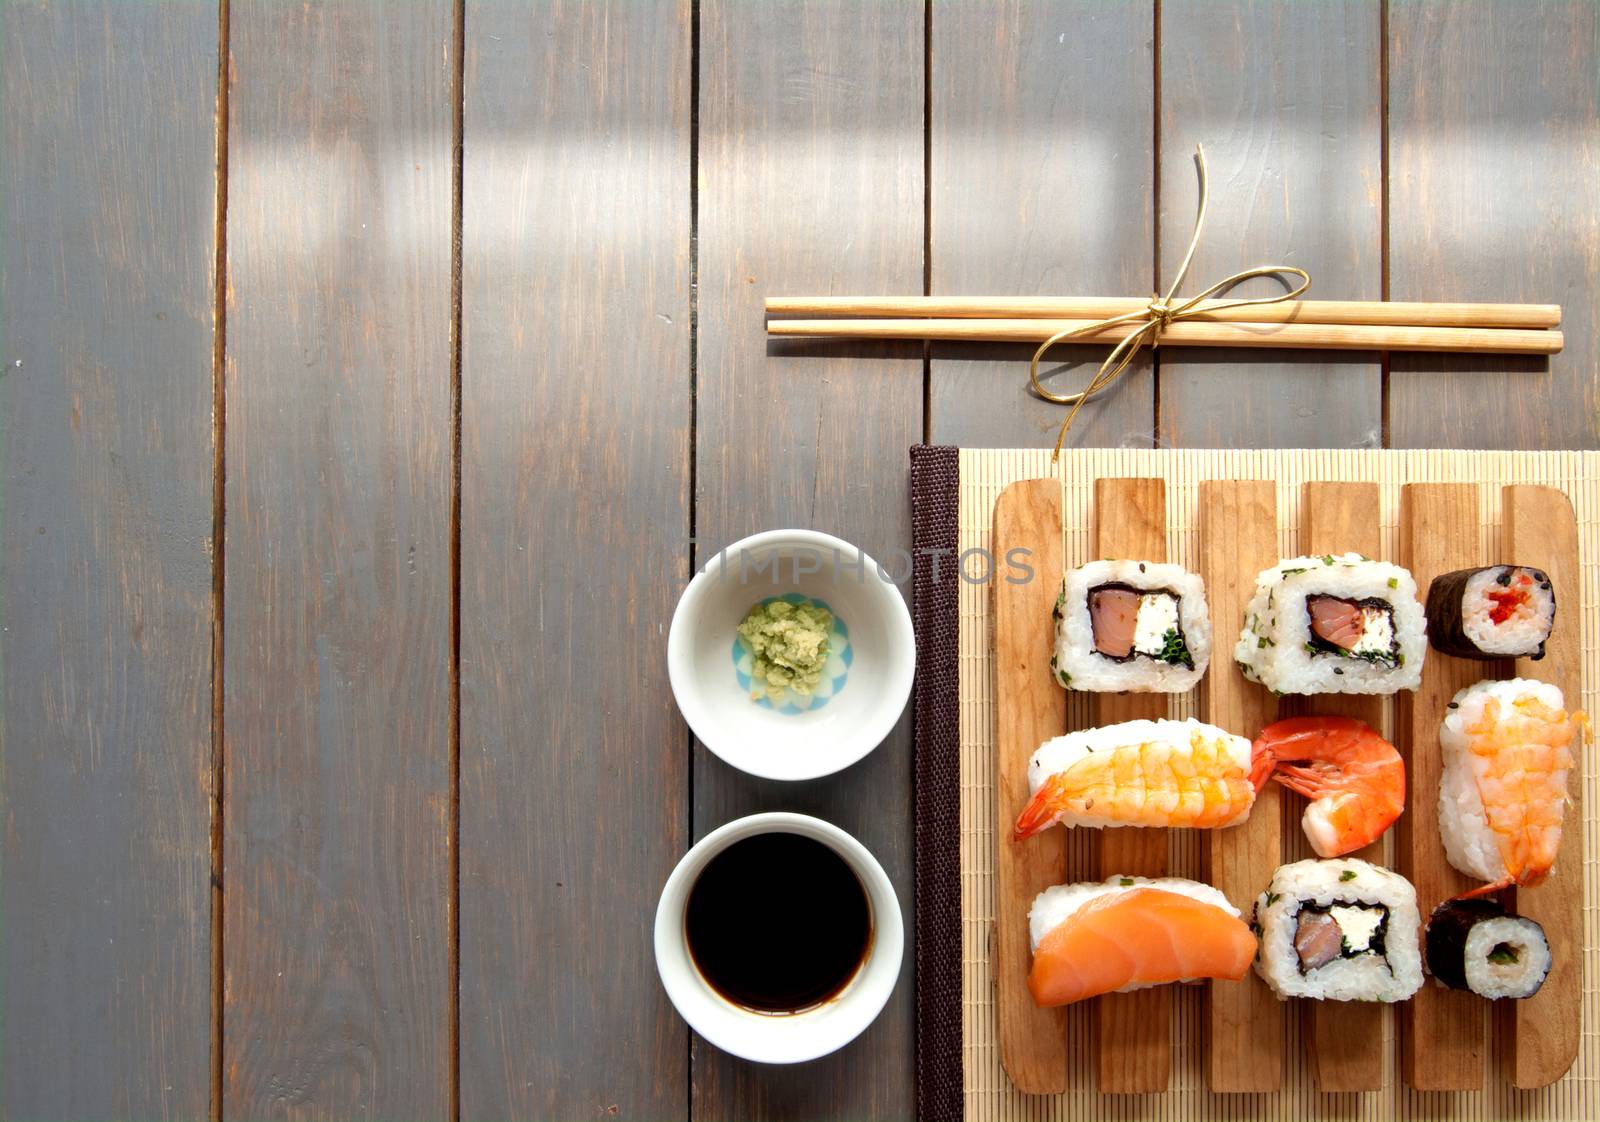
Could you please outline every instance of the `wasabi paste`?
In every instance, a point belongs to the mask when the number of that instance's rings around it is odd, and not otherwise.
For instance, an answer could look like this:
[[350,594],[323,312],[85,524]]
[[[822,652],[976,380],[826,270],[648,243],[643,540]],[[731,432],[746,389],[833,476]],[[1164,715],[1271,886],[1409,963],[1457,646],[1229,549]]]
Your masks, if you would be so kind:
[[753,653],[751,697],[756,700],[766,697],[775,701],[782,698],[786,690],[808,697],[821,680],[829,650],[828,638],[833,625],[833,613],[809,603],[797,604],[783,600],[773,600],[753,607],[738,628],[738,632]]

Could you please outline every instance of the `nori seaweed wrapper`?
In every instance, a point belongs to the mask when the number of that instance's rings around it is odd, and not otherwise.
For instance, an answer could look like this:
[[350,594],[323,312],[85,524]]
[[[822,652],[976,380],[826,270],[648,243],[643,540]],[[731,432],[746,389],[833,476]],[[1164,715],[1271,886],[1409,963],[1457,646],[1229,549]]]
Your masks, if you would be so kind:
[[1485,920],[1503,917],[1508,913],[1498,902],[1480,898],[1446,901],[1435,910],[1425,928],[1425,957],[1428,972],[1452,989],[1470,990],[1466,975],[1465,949],[1468,936],[1475,925]]

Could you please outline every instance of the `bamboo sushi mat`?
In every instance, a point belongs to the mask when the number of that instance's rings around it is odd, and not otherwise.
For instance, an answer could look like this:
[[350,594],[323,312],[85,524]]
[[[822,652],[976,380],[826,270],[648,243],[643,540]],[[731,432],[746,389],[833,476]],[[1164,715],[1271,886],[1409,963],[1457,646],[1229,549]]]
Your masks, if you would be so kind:
[[[1204,986],[1176,986],[1172,1031],[1172,1076],[1165,1094],[1104,1096],[1094,1091],[1091,1004],[1067,1009],[1069,1040],[1085,1042],[1072,1053],[1068,1092],[1051,1097],[1018,1094],[1000,1065],[990,948],[995,907],[994,736],[991,587],[962,581],[959,588],[962,971],[964,1100],[966,1122],[1099,1119],[1224,1120],[1310,1119],[1594,1119],[1600,1115],[1600,1003],[1596,988],[1600,933],[1600,771],[1581,753],[1583,821],[1567,842],[1583,844],[1584,949],[1582,1035],[1578,1059],[1563,1079],[1538,1091],[1518,1091],[1502,1075],[1500,1031],[1490,1032],[1484,1090],[1470,1093],[1415,1092],[1398,1080],[1395,1015],[1386,1016],[1384,1089],[1364,1094],[1319,1094],[1301,1039],[1301,1017],[1288,1016],[1283,1090],[1255,1095],[1209,1093],[1204,1077]],[[1595,715],[1600,708],[1600,453],[1336,450],[1260,451],[1093,449],[1066,451],[1055,467],[1047,450],[960,450],[959,543],[961,551],[989,548],[995,501],[1016,480],[1056,477],[1062,479],[1066,557],[1086,557],[1091,547],[1093,481],[1098,477],[1163,477],[1167,483],[1168,560],[1198,568],[1196,495],[1204,479],[1276,479],[1280,553],[1297,556],[1300,484],[1310,481],[1367,481],[1381,484],[1385,557],[1397,556],[1400,485],[1409,482],[1478,482],[1486,547],[1498,542],[1500,486],[1517,483],[1554,485],[1571,497],[1578,524],[1581,577],[1582,708]],[[1201,857],[1198,831],[1172,830],[1171,876],[1199,877]],[[1068,868],[1093,880],[1084,831],[1069,832]],[[1283,861],[1312,856],[1294,819],[1285,815]],[[1175,694],[1170,703],[1172,717],[1194,716],[1194,698]],[[1088,700],[1069,694],[1069,718],[1084,728]],[[1219,621],[1215,656],[1226,658],[1231,645]],[[1392,728],[1392,702],[1384,722]]]

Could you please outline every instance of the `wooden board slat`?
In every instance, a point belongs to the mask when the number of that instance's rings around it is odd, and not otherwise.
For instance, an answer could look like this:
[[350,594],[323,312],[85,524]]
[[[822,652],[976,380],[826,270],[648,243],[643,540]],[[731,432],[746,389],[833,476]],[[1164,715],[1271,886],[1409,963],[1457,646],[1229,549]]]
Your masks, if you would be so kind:
[[1032,479],[1010,485],[994,503],[993,556],[1006,558],[1012,549],[1029,549],[1036,579],[1024,584],[994,581],[994,684],[996,731],[996,906],[993,957],[995,962],[997,1031],[1003,1066],[1017,1088],[1028,1095],[1058,1093],[1067,1089],[1067,1044],[1062,1010],[1035,1007],[1026,985],[1031,966],[1028,913],[1038,893],[1065,880],[1065,830],[1054,828],[1020,842],[1012,839],[1010,830],[1030,797],[1028,766],[1034,750],[1066,729],[1066,692],[1051,674],[1050,661],[1054,646],[1053,608],[1063,577],[1061,486],[1055,479]]
[[[959,0],[929,5],[929,278],[932,294],[1073,295],[1148,293],[1152,284],[1154,170],[1147,143],[1152,131],[1154,5],[1148,0],[1102,5],[1066,0]],[[1051,446],[1065,410],[1030,393],[1027,377],[1028,346],[934,344],[931,352],[929,429],[933,441],[970,447]],[[1150,444],[1154,411],[1154,381],[1146,356],[1111,390],[1084,408],[1068,438],[1072,446]],[[1050,353],[1045,370],[1071,363],[1052,383],[1063,389],[1086,382],[1107,352],[1105,347],[1060,347]]]
[[451,322],[453,5],[445,0],[399,5],[366,0],[344,3],[233,2],[231,10],[226,396],[225,888],[224,1117],[445,1117],[452,1108],[451,834],[452,480]]
[[208,1112],[212,988],[210,854],[212,655],[214,236],[218,25],[215,4],[30,3],[7,3],[0,54],[0,524],[0,919],[0,1118],[203,1118]]
[[530,7],[472,0],[464,10],[469,39],[464,78],[461,612],[461,1107],[462,1118],[682,1118],[687,1106],[688,1032],[656,978],[650,923],[661,886],[688,842],[688,738],[667,683],[664,630],[689,572],[690,6],[652,1]]
[[1595,57],[1600,7],[1591,0],[1474,0],[1411,0],[1387,5],[1389,158],[1388,201],[1390,295],[1397,300],[1473,300],[1560,303],[1566,349],[1547,360],[1501,356],[1393,354],[1388,386],[1391,445],[1445,448],[1593,448],[1600,444],[1600,394],[1594,374],[1600,355],[1600,175],[1596,128],[1600,106]]
[[[1453,658],[1430,648],[1426,656],[1419,690],[1400,692],[1396,699],[1396,745],[1407,762],[1407,808],[1398,821],[1396,869],[1415,885],[1423,922],[1439,903],[1478,885],[1447,863],[1438,825],[1437,804],[1442,762],[1437,733],[1448,703],[1457,691],[1491,674],[1484,663]],[[1482,1086],[1486,1003],[1475,995],[1430,984],[1425,985],[1403,1008],[1402,1061],[1406,1082],[1419,1091],[1476,1090]],[[1471,483],[1410,484],[1401,487],[1399,563],[1411,571],[1422,597],[1434,577],[1454,569],[1487,563],[1482,542],[1478,488]]]
[[[1590,767],[1581,743],[1573,750],[1578,764],[1568,782],[1569,802],[1565,809],[1564,837],[1551,878],[1538,887],[1515,890],[1515,912],[1537,920],[1544,928],[1553,956],[1552,969],[1538,995],[1515,1003],[1511,1082],[1523,1090],[1545,1086],[1565,1075],[1579,1052],[1582,1028],[1584,944],[1583,899],[1583,774]],[[1583,655],[1580,622],[1580,574],[1576,520],[1571,501],[1559,489],[1543,486],[1522,485],[1504,487],[1500,562],[1538,566],[1550,576],[1559,608],[1543,660],[1516,659],[1515,675],[1552,683],[1561,688],[1569,710],[1579,708]]]
[[[1378,1090],[1383,1086],[1386,1025],[1390,1018],[1386,1004],[1373,1002],[1303,1002],[1308,1019],[1307,1056],[1314,1071],[1318,1089],[1323,1092],[1357,1092]],[[1301,510],[1300,553],[1310,555],[1333,554],[1354,551],[1375,559],[1383,557],[1382,526],[1378,484],[1342,482],[1313,482],[1305,485]],[[1301,712],[1355,718],[1383,732],[1384,702],[1382,696],[1329,694],[1304,699]],[[1380,839],[1348,856],[1384,866],[1385,840]],[[1305,800],[1290,798],[1290,810],[1297,832]]]
[[[1204,580],[1213,631],[1212,661],[1199,690],[1200,719],[1251,738],[1275,717],[1277,706],[1271,692],[1245,681],[1231,655],[1258,573],[1278,562],[1276,489],[1272,481],[1202,481],[1199,493],[1200,574]],[[1213,1092],[1270,1092],[1282,1086],[1286,1007],[1253,969],[1241,982],[1215,980],[1208,983],[1206,1056],[1208,1088]],[[1247,918],[1281,861],[1282,795],[1279,785],[1269,783],[1259,794],[1247,820],[1237,827],[1206,831],[1202,842],[1207,881],[1220,889]]]
[[[1098,1090],[1121,1094],[1164,1092],[1170,1077],[1172,987],[1158,986],[1128,993],[1108,994],[1096,999]],[[1095,557],[1163,561],[1166,557],[1166,481],[1156,478],[1104,478],[1096,480],[1094,492]],[[1165,876],[1168,868],[1168,830],[1126,827],[1101,830],[1099,868],[1101,878],[1122,874],[1149,877]],[[1137,719],[1159,719],[1168,712],[1167,694],[1100,694],[1093,697],[1096,727]]]
[[[917,292],[923,270],[924,4],[913,0],[866,4],[838,0],[792,0],[762,4],[710,0],[700,5],[696,529],[700,562],[746,534],[775,527],[806,526],[838,535],[909,576],[910,525],[908,447],[922,436],[922,347],[918,344],[768,343],[762,309],[766,295]],[[913,1113],[912,955],[908,946],[902,979],[882,1014],[856,1043],[816,1063],[783,1068],[742,1063],[695,1039],[690,1109],[696,1118],[903,1118]],[[745,777],[697,746],[694,752],[692,825],[695,837],[748,812],[778,808],[818,814],[856,835],[884,864],[911,930],[913,835],[909,711],[882,745],[847,771],[809,784],[776,784]]]
[[[1191,238],[1197,198],[1194,145],[1204,143],[1211,179],[1205,232],[1183,290],[1191,294],[1236,271],[1269,263],[1298,265],[1313,274],[1313,296],[1329,299],[1382,299],[1380,0],[1164,0],[1161,5],[1160,238],[1163,289],[1170,282]],[[1163,348],[1159,365],[1160,431],[1163,444],[1216,447],[1379,446],[1382,442],[1382,372],[1377,354]],[[1282,291],[1263,279],[1237,288],[1242,297]]]

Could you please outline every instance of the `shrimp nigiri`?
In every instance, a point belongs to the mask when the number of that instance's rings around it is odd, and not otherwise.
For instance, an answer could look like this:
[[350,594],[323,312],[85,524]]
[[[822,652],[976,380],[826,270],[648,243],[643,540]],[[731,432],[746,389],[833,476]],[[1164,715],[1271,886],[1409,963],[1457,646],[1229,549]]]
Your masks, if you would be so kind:
[[1522,678],[1505,681],[1482,681],[1455,694],[1439,732],[1445,766],[1440,780],[1439,815],[1446,856],[1454,867],[1489,884],[1468,895],[1481,895],[1514,885],[1529,886],[1544,880],[1553,866],[1561,839],[1568,775],[1574,765],[1573,748],[1585,716],[1567,713],[1559,687]]
[[1030,763],[1031,799],[1015,823],[1015,838],[1026,838],[1058,822],[1073,826],[1222,827],[1245,820],[1258,790],[1251,777],[1251,743],[1245,738],[1197,721],[1137,720],[1071,734],[1048,741],[1036,751]]
[[1405,768],[1398,751],[1365,723],[1349,717],[1301,716],[1278,721],[1264,728],[1254,744],[1253,774],[1258,791],[1268,774],[1284,786],[1312,800],[1302,816],[1302,827],[1315,852],[1322,858],[1341,857],[1377,840],[1402,813],[1405,803]]

